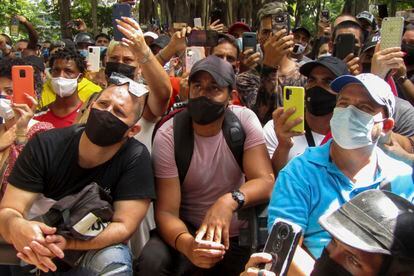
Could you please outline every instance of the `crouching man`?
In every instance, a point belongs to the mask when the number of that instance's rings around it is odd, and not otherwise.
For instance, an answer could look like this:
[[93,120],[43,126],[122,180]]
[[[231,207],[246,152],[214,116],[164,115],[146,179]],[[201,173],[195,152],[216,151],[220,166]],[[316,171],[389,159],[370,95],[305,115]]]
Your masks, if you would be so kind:
[[[0,235],[17,249],[19,258],[45,272],[52,271],[61,271],[55,257],[62,259],[68,250],[84,251],[76,266],[70,269],[77,274],[90,275],[114,274],[132,275],[131,253],[125,243],[134,232],[145,215],[151,199],[155,196],[150,156],[145,146],[133,138],[142,128],[137,123],[144,110],[146,92],[142,92],[131,79],[121,77],[116,79],[116,84],[106,88],[92,106],[86,125],[76,125],[66,128],[52,130],[35,136],[27,145],[19,157],[9,178],[10,185],[8,186],[0,206]],[[25,216],[37,196],[42,194],[57,201],[66,196],[79,193],[83,188],[92,183],[96,183],[111,196],[114,213],[110,224],[97,236],[87,241],[71,239],[67,239],[57,233],[56,229],[39,222],[29,221]]]

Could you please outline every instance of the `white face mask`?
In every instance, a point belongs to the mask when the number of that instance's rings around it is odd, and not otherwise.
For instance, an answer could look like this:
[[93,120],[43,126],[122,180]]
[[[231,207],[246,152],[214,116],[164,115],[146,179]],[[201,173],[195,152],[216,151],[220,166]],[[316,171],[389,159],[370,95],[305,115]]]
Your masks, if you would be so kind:
[[354,105],[350,105],[346,108],[340,107],[335,107],[330,124],[332,135],[334,140],[341,148],[348,149],[355,149],[364,147],[378,143],[372,140],[372,130],[375,123],[383,121],[381,113],[379,113],[374,116],[358,109]]
[[70,79],[61,77],[52,78],[51,83],[53,89],[56,95],[57,95],[62,98],[71,96],[77,89],[79,75],[78,77],[74,79]]
[[9,120],[13,118],[15,115],[13,110],[11,107],[11,102],[9,99],[1,98],[0,99],[0,117],[4,118],[5,120]]
[[298,55],[303,54],[305,50],[307,45],[303,45],[299,43],[297,43],[294,45],[293,52],[293,53]]

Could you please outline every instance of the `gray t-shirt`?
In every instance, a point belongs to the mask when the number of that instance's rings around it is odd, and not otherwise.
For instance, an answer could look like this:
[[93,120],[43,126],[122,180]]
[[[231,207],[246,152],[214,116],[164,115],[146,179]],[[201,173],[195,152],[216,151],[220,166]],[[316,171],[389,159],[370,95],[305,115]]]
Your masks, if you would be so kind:
[[410,137],[410,136],[414,136],[414,108],[411,104],[411,103],[405,100],[398,97],[395,97],[396,102],[395,111],[393,117],[395,121],[395,125],[393,129],[394,132],[402,135]]

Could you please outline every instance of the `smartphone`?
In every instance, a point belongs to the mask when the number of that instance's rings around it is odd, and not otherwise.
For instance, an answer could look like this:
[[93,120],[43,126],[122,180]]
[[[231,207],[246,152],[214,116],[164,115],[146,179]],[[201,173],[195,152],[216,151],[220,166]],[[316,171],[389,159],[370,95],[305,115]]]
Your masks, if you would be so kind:
[[11,20],[10,33],[11,36],[17,36],[19,32],[19,22],[17,18],[15,17],[14,16]]
[[272,15],[272,27],[274,34],[282,29],[286,29],[287,31],[286,35],[288,35],[290,32],[290,17],[288,13],[286,12],[282,12],[284,13],[277,13],[279,14]]
[[100,51],[100,47],[98,46],[89,46],[88,49],[88,54],[87,61],[89,64],[89,70],[92,72],[99,72],[100,68],[100,58],[101,56]]
[[378,14],[379,18],[384,18],[388,17],[388,15],[387,4],[378,4]]
[[16,65],[12,67],[13,98],[12,99],[13,103],[22,104],[26,104],[30,107],[34,104],[27,98],[26,94],[35,98],[36,98],[35,94],[34,85],[34,71],[32,66],[26,65]]
[[[286,120],[288,121],[292,121],[300,117],[304,119],[304,96],[305,92],[303,87],[289,86],[285,86],[283,89],[283,102],[284,110],[286,110],[292,107],[293,107],[297,110]],[[301,132],[304,132],[304,120],[302,120],[302,122],[291,129],[291,131],[303,133]]]
[[174,22],[173,25],[173,29],[176,31],[181,31],[183,28],[187,27],[187,23],[183,22]]
[[201,18],[194,18],[194,27],[201,28],[202,28],[202,22]]
[[119,41],[121,41],[123,37],[123,34],[118,30],[117,26],[116,19],[121,20],[121,17],[131,17],[131,6],[130,4],[122,3],[118,3],[113,5],[112,10],[112,21],[114,37],[114,40]]
[[325,22],[329,22],[330,18],[330,14],[329,10],[325,9],[321,11],[321,21]]
[[336,38],[335,40],[333,52],[333,56],[343,60],[351,53],[354,53],[355,43],[355,38],[354,34],[339,34]]
[[269,253],[272,257],[272,262],[265,264],[264,269],[274,272],[278,276],[283,276],[287,275],[292,260],[300,239],[302,235],[302,228],[296,224],[280,218],[278,218],[273,225],[269,236],[266,242],[263,252]]
[[393,47],[400,47],[401,45],[402,38],[404,26],[404,18],[402,17],[386,17],[382,20],[381,31],[380,48],[381,50]]
[[212,47],[216,46],[218,43],[218,32],[210,30],[194,30],[189,34],[188,33],[186,40],[187,42],[187,46],[195,46]]
[[246,24],[246,18],[241,18],[240,21],[241,22]]
[[185,72],[190,73],[191,70],[194,64],[198,61],[204,58],[205,58],[205,48],[203,47],[198,47],[192,46],[194,47],[187,47],[185,51]]
[[256,51],[257,43],[257,37],[256,32],[245,32],[242,34],[243,48],[243,53],[245,50],[252,49],[254,50],[252,51]]

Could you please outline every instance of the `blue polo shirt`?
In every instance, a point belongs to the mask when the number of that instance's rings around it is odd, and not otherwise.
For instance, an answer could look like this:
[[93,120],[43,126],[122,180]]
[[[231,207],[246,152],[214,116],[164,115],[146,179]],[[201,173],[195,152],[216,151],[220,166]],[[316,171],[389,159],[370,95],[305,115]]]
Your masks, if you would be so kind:
[[313,256],[317,259],[322,253],[323,249],[331,240],[330,235],[318,223],[319,218],[324,214],[333,212],[343,204],[362,192],[371,189],[378,189],[382,181],[389,181],[391,185],[391,191],[413,202],[414,192],[414,186],[412,172],[412,168],[403,162],[394,159],[388,156],[376,146],[378,169],[374,181],[364,186],[355,187],[354,183],[340,171],[330,159],[329,152],[332,140],[322,146],[309,148],[301,155],[291,160],[285,168],[281,170],[277,178],[269,206],[268,229],[269,232],[276,218],[283,218],[296,223],[301,226],[304,232],[304,244]]

